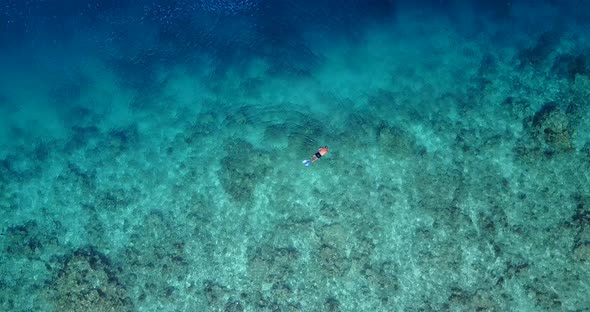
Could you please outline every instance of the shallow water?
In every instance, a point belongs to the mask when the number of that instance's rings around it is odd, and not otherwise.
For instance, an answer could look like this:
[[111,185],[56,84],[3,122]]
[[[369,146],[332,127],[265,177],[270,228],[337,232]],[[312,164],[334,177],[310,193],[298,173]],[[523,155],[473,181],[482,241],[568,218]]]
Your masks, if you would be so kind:
[[[590,179],[590,71],[589,4],[585,2],[513,1],[507,6],[490,0],[467,6],[456,1],[411,3],[384,0],[308,1],[147,1],[129,5],[116,1],[53,2],[4,0],[0,5],[0,207],[0,311],[590,311]],[[307,169],[301,162],[326,144],[331,151]]]

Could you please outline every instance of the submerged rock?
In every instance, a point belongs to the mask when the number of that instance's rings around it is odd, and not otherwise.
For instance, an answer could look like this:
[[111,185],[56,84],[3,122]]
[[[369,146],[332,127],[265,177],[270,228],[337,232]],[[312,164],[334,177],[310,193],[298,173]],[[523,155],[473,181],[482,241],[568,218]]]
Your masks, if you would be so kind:
[[551,54],[559,44],[561,39],[561,34],[557,32],[553,31],[546,31],[539,36],[533,45],[520,51],[517,57],[520,63],[521,67],[526,65],[537,66],[541,65]]
[[6,245],[4,251],[7,255],[12,257],[34,259],[40,257],[46,248],[51,247],[55,247],[59,245],[58,238],[58,234],[55,230],[46,228],[38,224],[37,222],[30,220],[23,224],[10,226],[5,233]]
[[554,102],[547,102],[540,110],[536,112],[532,119],[531,131],[533,136],[548,145],[553,150],[557,152],[563,152],[572,151],[574,146],[572,140],[573,130],[570,124],[569,116]]
[[586,262],[590,262],[590,243],[584,243],[577,245],[574,249],[574,259],[579,261]]
[[399,127],[394,127],[383,125],[379,127],[377,136],[379,145],[385,152],[396,155],[403,156],[408,156],[423,155],[426,153],[426,149],[418,144],[416,138],[409,132]]
[[115,270],[107,257],[92,247],[77,249],[66,257],[61,264],[61,268],[57,275],[50,283],[51,287],[49,296],[54,304],[57,311],[72,311],[118,312],[133,311],[133,307],[125,288],[119,281]]
[[567,79],[571,81],[575,80],[576,75],[590,75],[590,55],[578,54],[562,54],[555,57],[551,68],[551,72],[558,77],[561,78]]
[[252,144],[242,140],[235,140],[224,143],[224,148],[227,154],[221,161],[220,179],[224,189],[231,198],[240,202],[246,202],[252,199],[256,185],[271,171],[270,160],[270,156],[268,152],[254,148]]
[[586,142],[583,147],[580,151],[583,159],[589,162],[590,162],[590,142]]

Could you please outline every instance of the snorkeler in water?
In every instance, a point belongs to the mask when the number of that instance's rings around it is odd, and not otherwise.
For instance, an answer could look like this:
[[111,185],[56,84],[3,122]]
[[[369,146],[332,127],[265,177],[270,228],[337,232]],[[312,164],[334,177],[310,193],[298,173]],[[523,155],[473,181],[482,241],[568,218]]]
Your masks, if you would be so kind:
[[314,162],[318,160],[325,155],[329,153],[328,145],[320,148],[319,147],[318,152],[314,153],[316,154],[311,155],[310,159],[303,160],[302,163],[307,167],[308,167]]

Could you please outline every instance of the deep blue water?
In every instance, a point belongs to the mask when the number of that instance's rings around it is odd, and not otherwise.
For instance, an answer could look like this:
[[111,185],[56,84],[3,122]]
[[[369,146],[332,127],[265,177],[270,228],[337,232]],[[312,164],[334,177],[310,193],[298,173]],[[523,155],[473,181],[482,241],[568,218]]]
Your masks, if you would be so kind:
[[[589,311],[590,235],[590,1],[396,1],[392,0],[290,1],[277,0],[85,1],[0,0],[0,272],[0,311]],[[326,144],[331,150],[307,169],[300,163]]]

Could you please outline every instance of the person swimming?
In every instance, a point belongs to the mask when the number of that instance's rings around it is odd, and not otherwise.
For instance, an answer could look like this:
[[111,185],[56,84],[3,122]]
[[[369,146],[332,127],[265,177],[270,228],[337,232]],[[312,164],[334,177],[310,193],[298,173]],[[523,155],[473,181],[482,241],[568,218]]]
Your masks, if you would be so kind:
[[314,162],[318,160],[325,155],[329,153],[328,145],[323,147],[319,148],[317,152],[315,154],[311,155],[310,159],[303,160],[303,162],[302,163],[307,167],[311,165]]

